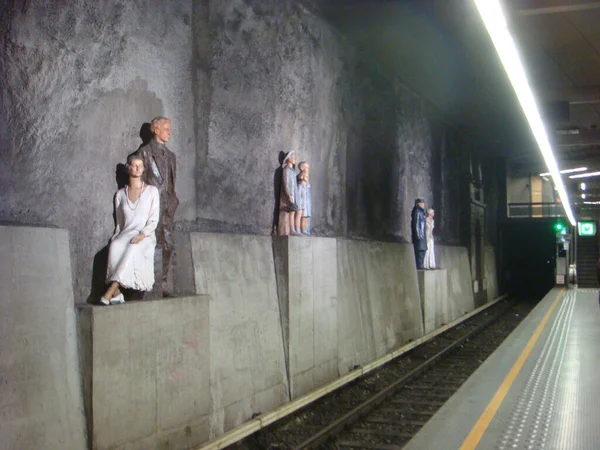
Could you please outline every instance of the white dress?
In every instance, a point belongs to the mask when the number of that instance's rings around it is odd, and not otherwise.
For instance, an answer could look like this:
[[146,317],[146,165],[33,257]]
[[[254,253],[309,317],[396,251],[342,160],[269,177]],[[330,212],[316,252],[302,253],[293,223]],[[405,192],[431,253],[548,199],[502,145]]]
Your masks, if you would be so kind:
[[[146,184],[137,202],[131,202],[127,197],[125,188],[119,190],[115,196],[116,227],[109,248],[107,275],[107,282],[118,282],[122,287],[145,291],[150,291],[154,283],[154,252],[156,244],[155,230],[159,221],[160,197],[158,188]],[[131,239],[140,233],[144,233],[147,237],[137,244],[130,244]]]
[[426,231],[427,249],[425,253],[424,260],[424,269],[436,269],[435,261],[434,242],[433,234],[434,224],[434,220],[427,218],[426,221]]

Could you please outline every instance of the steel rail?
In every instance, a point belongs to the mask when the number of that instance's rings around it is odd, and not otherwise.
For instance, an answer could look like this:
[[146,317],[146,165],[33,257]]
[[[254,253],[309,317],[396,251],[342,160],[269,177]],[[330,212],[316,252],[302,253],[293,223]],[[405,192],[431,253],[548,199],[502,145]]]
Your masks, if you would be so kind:
[[498,314],[491,318],[481,325],[467,333],[428,359],[419,366],[413,369],[405,375],[385,388],[324,428],[294,448],[294,450],[301,450],[315,448],[322,444],[348,426],[359,420],[367,414],[374,408],[401,388],[413,378],[431,366],[441,358],[472,337],[480,333],[494,323],[505,314],[513,308],[509,306]]
[[389,362],[424,344],[431,342],[434,338],[471,319],[478,316],[486,310],[497,304],[506,298],[509,294],[504,294],[491,301],[478,307],[458,318],[415,340],[408,343],[357,369],[350,372],[338,379],[299,398],[281,406],[270,412],[252,419],[237,427],[228,431],[216,439],[206,442],[194,450],[218,450],[223,449],[261,430],[303,408],[317,400],[371,372]]

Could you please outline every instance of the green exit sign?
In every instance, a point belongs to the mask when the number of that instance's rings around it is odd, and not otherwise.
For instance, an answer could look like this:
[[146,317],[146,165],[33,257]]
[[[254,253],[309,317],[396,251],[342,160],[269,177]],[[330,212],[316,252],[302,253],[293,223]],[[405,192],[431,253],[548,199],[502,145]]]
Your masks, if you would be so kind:
[[580,236],[594,236],[596,233],[596,226],[595,222],[578,222],[578,231]]

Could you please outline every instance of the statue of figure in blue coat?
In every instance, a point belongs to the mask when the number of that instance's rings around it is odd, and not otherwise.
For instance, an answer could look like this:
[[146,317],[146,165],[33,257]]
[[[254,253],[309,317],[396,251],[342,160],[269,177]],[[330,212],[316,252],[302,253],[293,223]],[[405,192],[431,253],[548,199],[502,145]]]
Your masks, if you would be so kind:
[[282,166],[283,169],[279,203],[278,236],[299,235],[295,227],[295,213],[298,209],[297,202],[297,185],[295,168],[294,168],[296,160],[295,152],[291,151],[285,157]]
[[424,259],[427,248],[426,227],[426,216],[424,208],[425,204],[424,200],[420,198],[417,198],[411,213],[411,232],[416,262],[416,267],[421,270],[424,269]]

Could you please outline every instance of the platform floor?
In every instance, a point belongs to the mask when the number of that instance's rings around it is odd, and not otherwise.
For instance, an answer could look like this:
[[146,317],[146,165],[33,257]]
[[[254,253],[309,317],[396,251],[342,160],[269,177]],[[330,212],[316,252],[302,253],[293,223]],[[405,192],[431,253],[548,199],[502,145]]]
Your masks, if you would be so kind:
[[550,291],[509,337],[482,365],[404,448],[412,450],[419,449],[426,450],[477,449],[484,450],[525,449],[600,450],[600,308],[597,289],[575,289],[565,290],[556,288]]

